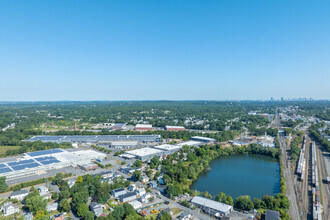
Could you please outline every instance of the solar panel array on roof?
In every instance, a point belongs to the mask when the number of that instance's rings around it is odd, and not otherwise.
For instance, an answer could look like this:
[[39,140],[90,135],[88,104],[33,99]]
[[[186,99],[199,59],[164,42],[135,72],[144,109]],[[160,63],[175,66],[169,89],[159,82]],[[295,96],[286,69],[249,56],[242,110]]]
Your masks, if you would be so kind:
[[47,156],[49,157],[43,157],[35,158],[35,159],[44,165],[52,164],[55,163],[59,163],[60,161],[56,159],[56,158],[52,156]]
[[40,166],[39,164],[34,161],[35,160],[29,159],[31,160],[24,160],[16,162],[13,162],[7,163],[10,167],[16,171],[18,170],[22,170],[27,168],[31,168]]
[[12,171],[10,168],[6,167],[2,168],[0,168],[0,173],[4,173]]
[[0,164],[0,169],[3,168],[8,167],[4,164]]
[[60,149],[51,149],[47,150],[39,151],[27,153],[27,155],[31,156],[32,157],[40,156],[45,155],[57,153],[64,152]]

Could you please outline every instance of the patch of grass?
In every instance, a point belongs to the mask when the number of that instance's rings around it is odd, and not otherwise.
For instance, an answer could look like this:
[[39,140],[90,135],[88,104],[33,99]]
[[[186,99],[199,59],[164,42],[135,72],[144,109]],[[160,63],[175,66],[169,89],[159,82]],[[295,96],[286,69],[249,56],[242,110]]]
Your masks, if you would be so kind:
[[178,208],[171,208],[171,210],[174,216],[175,215],[180,213],[184,210],[182,210]]
[[20,146],[0,146],[0,154],[5,154],[7,150],[11,149],[15,150],[20,148]]

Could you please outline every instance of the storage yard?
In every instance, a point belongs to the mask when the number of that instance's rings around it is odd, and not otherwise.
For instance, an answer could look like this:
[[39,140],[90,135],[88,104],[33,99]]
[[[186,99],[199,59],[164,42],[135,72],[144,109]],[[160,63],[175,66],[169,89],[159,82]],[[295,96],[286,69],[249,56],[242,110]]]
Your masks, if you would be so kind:
[[0,176],[6,176],[8,179],[26,175],[33,175],[33,174],[45,172],[49,170],[59,169],[70,166],[74,167],[81,166],[88,164],[97,159],[103,159],[107,156],[105,154],[91,150],[82,150],[70,152],[62,149],[51,149],[47,150],[24,153],[22,157],[16,159],[11,159],[4,161],[0,164]]

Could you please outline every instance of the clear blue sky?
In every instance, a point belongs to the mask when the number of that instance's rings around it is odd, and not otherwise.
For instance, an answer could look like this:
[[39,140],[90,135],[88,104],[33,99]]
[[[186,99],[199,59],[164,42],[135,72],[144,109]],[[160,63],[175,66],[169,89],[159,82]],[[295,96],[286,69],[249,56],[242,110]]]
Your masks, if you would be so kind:
[[316,99],[330,99],[330,1],[280,0],[220,0],[212,1],[178,0],[150,1],[138,0],[126,1],[42,0],[38,1],[30,0],[1,0],[0,8],[0,100],[160,100],[164,99],[179,100],[207,99],[215,100],[238,99],[257,99],[304,97],[312,97]]

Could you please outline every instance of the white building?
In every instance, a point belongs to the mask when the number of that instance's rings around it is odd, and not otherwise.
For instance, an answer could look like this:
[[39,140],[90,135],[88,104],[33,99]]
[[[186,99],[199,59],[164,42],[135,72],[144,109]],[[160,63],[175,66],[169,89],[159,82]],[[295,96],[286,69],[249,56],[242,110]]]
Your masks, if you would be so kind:
[[46,208],[47,212],[51,212],[56,211],[58,207],[58,203],[56,201],[55,203],[49,204],[48,204]]
[[19,208],[15,206],[14,206],[12,202],[7,202],[3,204],[1,208],[1,212],[2,211],[4,216],[8,216],[19,212]]
[[119,189],[115,189],[111,191],[111,195],[117,198],[118,197],[127,193],[126,189],[122,188],[117,188]]
[[206,213],[210,215],[218,217],[225,216],[231,212],[233,211],[233,206],[228,205],[223,203],[218,202],[213,200],[198,196],[195,196],[191,201],[192,204],[199,208],[200,208]]
[[142,208],[142,203],[136,200],[132,200],[134,201],[130,201],[129,204],[132,205],[135,210]]
[[137,196],[144,196],[142,195],[146,194],[146,190],[143,188],[138,188],[136,192],[137,194]]
[[18,190],[20,191],[15,191],[11,193],[10,198],[11,199],[23,200],[25,197],[26,196],[28,195],[28,191],[26,190]]

